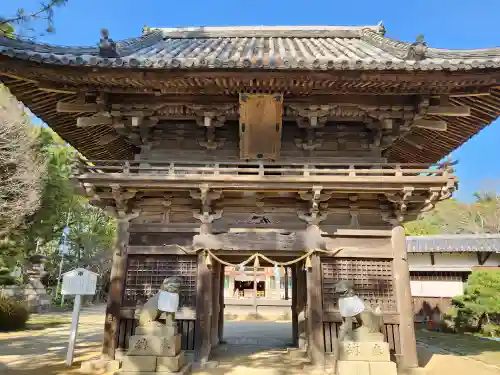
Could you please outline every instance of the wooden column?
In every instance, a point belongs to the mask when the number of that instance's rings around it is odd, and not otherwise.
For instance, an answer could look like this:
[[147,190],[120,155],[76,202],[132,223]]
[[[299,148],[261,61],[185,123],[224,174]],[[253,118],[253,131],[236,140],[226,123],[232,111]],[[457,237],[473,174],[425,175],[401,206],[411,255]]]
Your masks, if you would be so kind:
[[225,274],[225,266],[221,264],[220,270],[220,274],[221,274],[219,282],[220,282],[219,287],[220,285],[219,302],[219,313],[218,320],[219,318],[218,327],[218,340],[219,344],[223,343],[224,325],[224,296]]
[[196,287],[196,311],[195,334],[195,361],[202,364],[206,363],[208,360],[211,348],[211,336],[210,332],[211,326],[210,312],[211,292],[210,294],[211,273],[205,262],[205,256],[203,251],[198,254],[197,274]]
[[110,287],[108,295],[104,332],[104,338],[102,348],[102,353],[105,358],[110,359],[114,359],[116,350],[118,343],[118,330],[120,318],[120,311],[124,289],[127,263],[127,247],[129,240],[129,221],[138,216],[138,213],[128,214],[124,212],[115,212],[117,219],[116,237],[113,248],[113,256],[111,273],[110,278]]
[[297,266],[296,264],[291,267],[292,275],[292,307],[291,311],[292,319],[292,338],[293,346],[296,347],[298,346],[298,309],[297,311],[298,303],[297,270]]
[[256,267],[253,267],[253,307],[255,315],[257,315],[257,277],[256,273],[257,271]]
[[305,349],[307,346],[307,329],[305,319],[306,310],[307,302],[307,295],[306,274],[304,270],[304,262],[299,262],[296,267],[297,279],[297,306],[296,308],[298,320],[298,347],[301,349]]
[[285,296],[285,300],[288,300],[289,298],[289,291],[288,284],[289,280],[288,275],[288,267],[285,267],[284,270],[284,282]]
[[404,227],[400,225],[396,225],[392,230],[392,245],[394,252],[393,268],[394,276],[394,284],[400,323],[399,327],[400,337],[401,357],[398,364],[403,368],[414,368],[418,367],[418,363],[416,347],[412,302],[406,244]]
[[307,325],[308,347],[308,352],[312,365],[321,366],[325,364],[325,352],[323,336],[323,316],[322,297],[321,270],[320,257],[314,253],[311,258],[312,267],[307,270]]
[[[218,324],[218,319],[212,318],[215,314],[219,300],[215,298],[213,288],[218,289],[218,280],[212,276],[212,270],[206,265],[206,253],[203,251],[198,254],[198,259],[196,287],[196,311],[195,334],[195,361],[203,365],[208,361],[211,349],[213,337],[211,331],[214,325]],[[205,247],[209,249],[213,221],[219,219],[222,214],[222,210],[211,214],[211,204],[221,196],[221,192],[210,191],[206,185],[201,185],[199,191],[190,191],[191,198],[201,200],[201,208],[200,213],[193,212],[193,217],[200,221],[200,234],[197,240],[201,243],[205,242]],[[212,267],[217,267],[217,265],[212,265]]]
[[223,294],[223,290],[221,290],[220,286],[221,272],[220,274],[221,267],[220,263],[216,262],[213,267],[212,278],[212,283],[211,281],[212,289],[212,301],[211,332],[211,342],[212,346],[218,345],[219,341],[218,333],[219,333],[218,325],[219,323],[220,299],[220,294]]

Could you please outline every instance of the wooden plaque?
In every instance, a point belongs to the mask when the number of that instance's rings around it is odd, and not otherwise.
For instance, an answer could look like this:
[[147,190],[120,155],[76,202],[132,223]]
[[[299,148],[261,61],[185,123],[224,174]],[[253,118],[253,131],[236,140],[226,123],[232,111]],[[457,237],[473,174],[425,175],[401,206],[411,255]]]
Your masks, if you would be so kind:
[[281,143],[283,96],[280,94],[240,94],[240,158],[244,160],[275,160],[279,157],[281,145]]

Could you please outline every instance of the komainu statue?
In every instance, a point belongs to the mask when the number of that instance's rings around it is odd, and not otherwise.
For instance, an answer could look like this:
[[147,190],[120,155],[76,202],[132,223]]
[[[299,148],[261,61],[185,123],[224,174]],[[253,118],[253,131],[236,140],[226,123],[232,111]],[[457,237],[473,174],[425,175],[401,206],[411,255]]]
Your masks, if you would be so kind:
[[[379,308],[373,310],[365,305],[364,301],[356,295],[354,288],[354,282],[349,280],[340,280],[335,286],[335,293],[339,301],[339,310],[343,321],[339,331],[338,341],[350,340],[348,341],[383,341],[383,336],[382,332],[383,326],[383,318]],[[356,322],[359,328],[353,329],[353,325]]]
[[[180,277],[168,277],[163,282],[160,288],[160,290],[143,305],[136,307],[135,318],[139,320],[139,327],[146,330],[150,329],[166,327],[176,327],[175,318],[175,312],[177,311],[179,304],[179,296],[182,280]],[[165,323],[159,320],[164,312],[165,314]]]
[[[397,375],[396,363],[390,360],[390,350],[389,343],[384,341],[384,336],[382,332],[383,324],[383,318],[379,307],[373,310],[358,296],[356,294],[353,281],[341,280],[335,286],[335,292],[339,300],[339,310],[343,321],[339,331],[338,339],[333,358],[335,375],[370,374]],[[353,323],[359,324],[357,328],[353,330]]]

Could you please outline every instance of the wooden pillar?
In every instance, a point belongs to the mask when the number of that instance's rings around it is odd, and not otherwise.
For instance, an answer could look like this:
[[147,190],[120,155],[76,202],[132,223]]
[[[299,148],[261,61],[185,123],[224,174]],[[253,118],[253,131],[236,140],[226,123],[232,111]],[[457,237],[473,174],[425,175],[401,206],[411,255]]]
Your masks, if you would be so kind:
[[394,286],[400,323],[399,327],[400,337],[401,357],[398,364],[403,368],[414,368],[418,367],[418,361],[417,356],[412,303],[408,262],[404,226],[398,225],[392,229],[392,245],[394,252],[393,268],[394,276]]
[[322,297],[321,270],[320,257],[314,253],[311,257],[311,261],[312,267],[307,270],[307,324],[308,346],[308,352],[312,365],[321,366],[325,364],[325,352],[323,336],[323,316]]
[[220,300],[220,294],[223,294],[223,290],[220,288],[221,282],[220,284],[221,275],[220,270],[222,265],[218,262],[216,262],[213,267],[212,278],[212,312],[211,321],[212,319],[211,328],[211,342],[212,346],[218,345],[219,341],[219,337],[218,335],[219,331],[218,326],[219,322]]
[[255,315],[257,315],[257,277],[256,273],[257,271],[256,267],[253,267],[253,307]]
[[198,255],[196,289],[196,311],[195,334],[195,361],[202,364],[206,363],[208,360],[211,348],[211,336],[210,332],[211,326],[210,312],[211,292],[210,294],[211,273],[209,268],[205,263],[205,256],[203,252],[198,253]]
[[221,264],[220,270],[220,274],[221,274],[219,282],[220,282],[219,305],[219,313],[218,320],[219,318],[218,327],[218,340],[219,344],[223,343],[224,325],[224,296],[225,274],[225,266]]
[[284,282],[285,296],[285,300],[288,300],[289,298],[288,278],[288,267],[285,267],[284,270]]
[[292,316],[292,338],[293,346],[296,347],[298,346],[298,315],[297,304],[298,300],[297,275],[297,266],[296,264],[291,267],[292,275],[292,310],[291,308]]
[[296,267],[297,279],[297,304],[296,308],[298,320],[298,347],[301,349],[305,349],[307,346],[307,330],[305,318],[307,302],[307,295],[306,274],[304,270],[304,262],[299,262]]
[[127,261],[127,247],[129,239],[129,232],[128,232],[130,216],[125,215],[117,218],[116,238],[113,248],[113,256],[111,273],[110,278],[110,287],[108,295],[104,332],[104,337],[102,351],[103,356],[108,359],[114,359],[116,350],[118,343],[118,330],[120,319],[120,311],[124,289]]

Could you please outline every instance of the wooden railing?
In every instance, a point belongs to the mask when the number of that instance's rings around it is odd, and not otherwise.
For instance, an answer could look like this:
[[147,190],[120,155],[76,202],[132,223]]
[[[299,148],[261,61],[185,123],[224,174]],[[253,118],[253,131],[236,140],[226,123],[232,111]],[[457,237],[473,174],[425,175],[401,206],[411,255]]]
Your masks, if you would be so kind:
[[433,177],[448,176],[453,172],[452,163],[434,164],[386,164],[354,163],[350,164],[328,163],[301,164],[297,163],[242,162],[229,162],[219,163],[198,161],[200,162],[171,162],[148,160],[136,161],[124,160],[120,161],[114,160],[82,160],[79,172],[83,174],[90,173],[125,174],[135,175],[140,174],[171,176],[198,176],[202,175],[223,176],[246,176],[275,177],[283,176],[291,177],[328,176],[367,176],[398,177],[421,176]]

